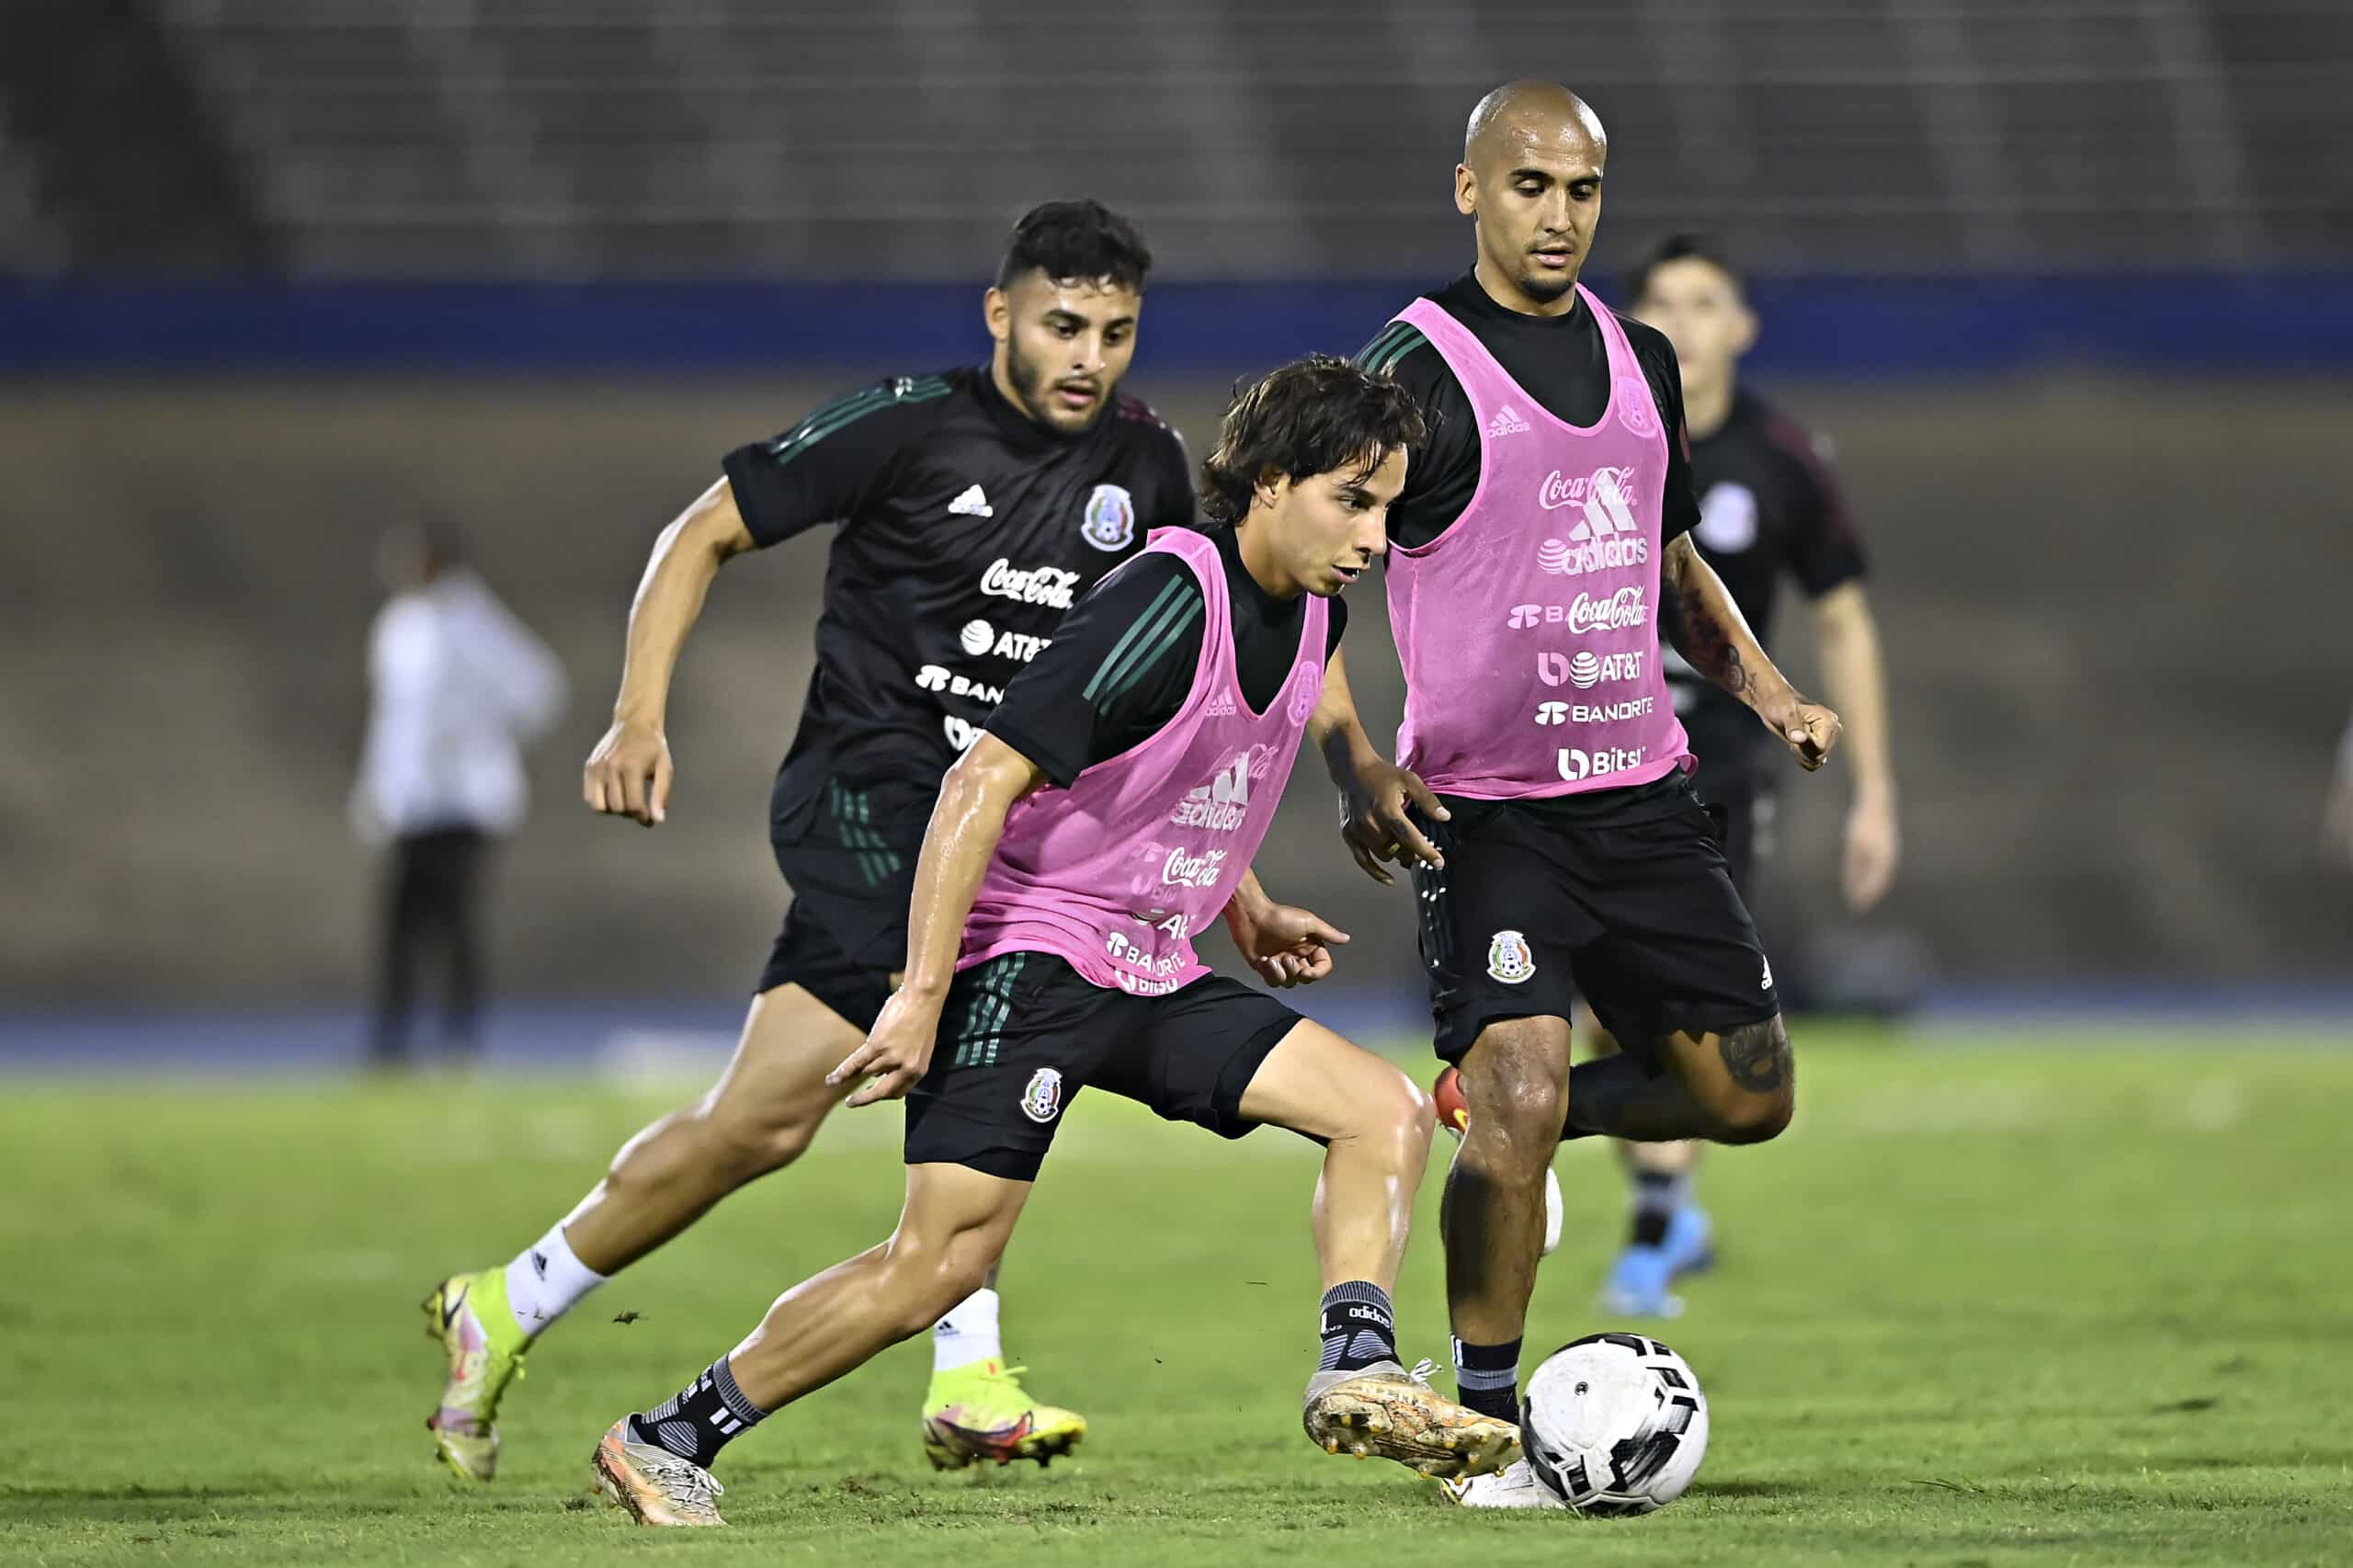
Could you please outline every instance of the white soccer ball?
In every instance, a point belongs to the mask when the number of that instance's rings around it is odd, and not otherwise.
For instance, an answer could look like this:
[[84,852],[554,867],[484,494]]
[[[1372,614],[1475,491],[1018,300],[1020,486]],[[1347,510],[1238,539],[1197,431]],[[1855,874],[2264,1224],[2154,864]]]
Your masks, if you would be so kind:
[[1631,1333],[1606,1333],[1576,1340],[1548,1358],[1527,1381],[1520,1413],[1524,1455],[1540,1483],[1580,1513],[1606,1516],[1645,1514],[1674,1501],[1688,1487],[1704,1457],[1711,1425],[1706,1398],[1688,1365],[1665,1344]]

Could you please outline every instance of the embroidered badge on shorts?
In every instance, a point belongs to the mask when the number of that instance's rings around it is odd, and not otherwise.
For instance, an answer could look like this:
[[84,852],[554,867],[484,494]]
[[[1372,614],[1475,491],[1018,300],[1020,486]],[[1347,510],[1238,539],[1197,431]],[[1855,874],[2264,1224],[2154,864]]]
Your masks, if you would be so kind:
[[1523,934],[1517,930],[1505,929],[1495,932],[1491,940],[1487,959],[1487,971],[1492,978],[1504,983],[1518,984],[1531,977],[1535,969],[1532,951]]
[[1063,1097],[1062,1076],[1056,1069],[1040,1067],[1033,1074],[1027,1085],[1021,1100],[1021,1110],[1033,1121],[1041,1124],[1051,1123],[1060,1112]]

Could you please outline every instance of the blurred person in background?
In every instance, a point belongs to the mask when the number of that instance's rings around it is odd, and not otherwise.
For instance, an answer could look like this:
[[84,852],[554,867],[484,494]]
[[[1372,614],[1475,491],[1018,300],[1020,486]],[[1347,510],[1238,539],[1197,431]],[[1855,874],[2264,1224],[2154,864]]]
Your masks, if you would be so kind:
[[482,894],[489,846],[518,826],[529,806],[522,749],[553,724],[566,699],[563,671],[544,644],[507,610],[479,575],[465,566],[450,528],[436,518],[392,529],[379,544],[378,567],[390,595],[371,627],[369,650],[369,716],[350,812],[363,840],[387,849],[369,1058],[381,1070],[407,1065],[410,1016],[427,956],[441,960],[444,1051],[470,1061],[477,1052],[483,985]]
[[2342,868],[2353,869],[2353,722],[2349,722],[2338,747],[2336,771],[2325,807],[2324,846],[2325,853]]
[[[1880,638],[1864,590],[1865,558],[1829,460],[1829,445],[1739,382],[1737,366],[1758,335],[1740,274],[1722,250],[1687,233],[1662,241],[1632,275],[1631,314],[1667,335],[1678,363],[1699,519],[1690,534],[1701,557],[1715,570],[1760,643],[1770,651],[1776,597],[1786,577],[1810,597],[1824,681],[1844,723],[1843,752],[1855,785],[1845,825],[1841,883],[1847,905],[1859,914],[1876,906],[1893,881],[1900,848]],[[1772,854],[1778,801],[1779,751],[1742,703],[1702,676],[1668,644],[1664,666],[1698,767],[1693,783],[1720,822],[1722,846],[1733,884],[1753,909],[1757,862]],[[1620,1143],[1633,1189],[1629,1238],[1601,1293],[1601,1309],[1619,1315],[1674,1317],[1683,1309],[1671,1282],[1712,1262],[1711,1224],[1690,1195],[1698,1143]],[[1597,1051],[1617,1049],[1586,1008],[1578,1024]]]
[[[602,1282],[683,1231],[732,1191],[797,1159],[846,1094],[825,1075],[858,1047],[899,981],[915,863],[944,773],[977,738],[1006,684],[1051,642],[1064,611],[1158,528],[1191,524],[1195,499],[1182,440],[1142,403],[1118,391],[1132,357],[1150,255],[1131,224],[1098,202],[1044,203],[1018,221],[983,306],[994,348],[987,363],[886,380],[828,402],[780,436],[729,452],[719,481],[660,535],[631,608],[615,720],[585,767],[584,795],[592,809],[654,826],[665,820],[674,777],[665,722],[672,673],[711,582],[727,560],[835,523],[827,562],[815,663],[798,729],[771,793],[771,846],[793,898],[753,998],[733,1059],[708,1094],[633,1136],[588,1194],[508,1264],[443,1280],[425,1303],[449,1361],[441,1403],[430,1421],[444,1462],[473,1481],[495,1474],[498,1403],[536,1338]],[[1086,1434],[1082,1416],[1032,1401],[1002,1355],[995,1267],[986,1282],[934,1325],[934,1376],[922,1410],[924,1451],[938,1469],[1066,1454]]]

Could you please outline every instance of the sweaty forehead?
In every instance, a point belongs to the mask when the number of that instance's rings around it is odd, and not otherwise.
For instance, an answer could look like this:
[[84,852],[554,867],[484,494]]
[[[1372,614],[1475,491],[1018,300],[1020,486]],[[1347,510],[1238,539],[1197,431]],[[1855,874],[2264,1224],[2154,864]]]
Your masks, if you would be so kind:
[[1017,310],[1032,315],[1060,311],[1091,320],[1106,321],[1136,314],[1141,302],[1137,290],[1108,278],[1051,278],[1041,271],[1032,271],[1014,278],[1006,290]]
[[1606,158],[1607,145],[1575,119],[1548,115],[1507,118],[1485,131],[1473,150],[1474,167],[1497,172],[1521,167],[1540,168],[1557,176],[1600,173]]

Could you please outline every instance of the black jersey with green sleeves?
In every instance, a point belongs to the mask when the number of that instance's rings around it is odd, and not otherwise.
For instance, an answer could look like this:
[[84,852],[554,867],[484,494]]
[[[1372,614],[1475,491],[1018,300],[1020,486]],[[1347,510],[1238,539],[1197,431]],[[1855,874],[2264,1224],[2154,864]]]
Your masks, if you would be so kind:
[[[1084,769],[1119,756],[1153,736],[1182,709],[1192,690],[1205,630],[1205,600],[1199,579],[1179,555],[1156,552],[1142,556],[1101,582],[1066,618],[1053,649],[1022,673],[988,722],[987,729],[1038,766],[1052,784],[1066,789]],[[1238,685],[1254,710],[1262,710],[1279,694],[1297,660],[1307,597],[1277,599],[1262,589],[1241,562],[1237,537],[1231,527],[1210,529],[1226,576]],[[1344,600],[1328,602],[1326,662],[1338,646],[1347,617]]]
[[775,794],[776,832],[789,836],[798,809],[819,801],[831,783],[915,782],[919,790],[888,793],[926,806],[938,778],[977,734],[1006,686],[1052,641],[1063,616],[1103,574],[1139,551],[1152,528],[1190,524],[1195,507],[1187,456],[1178,436],[1138,399],[1120,395],[1084,434],[1064,437],[1030,422],[997,391],[985,367],[886,381],[826,403],[779,437],[729,452],[723,464],[738,507],[754,540],[767,547],[822,523],[838,525],[828,555],[813,675]]

